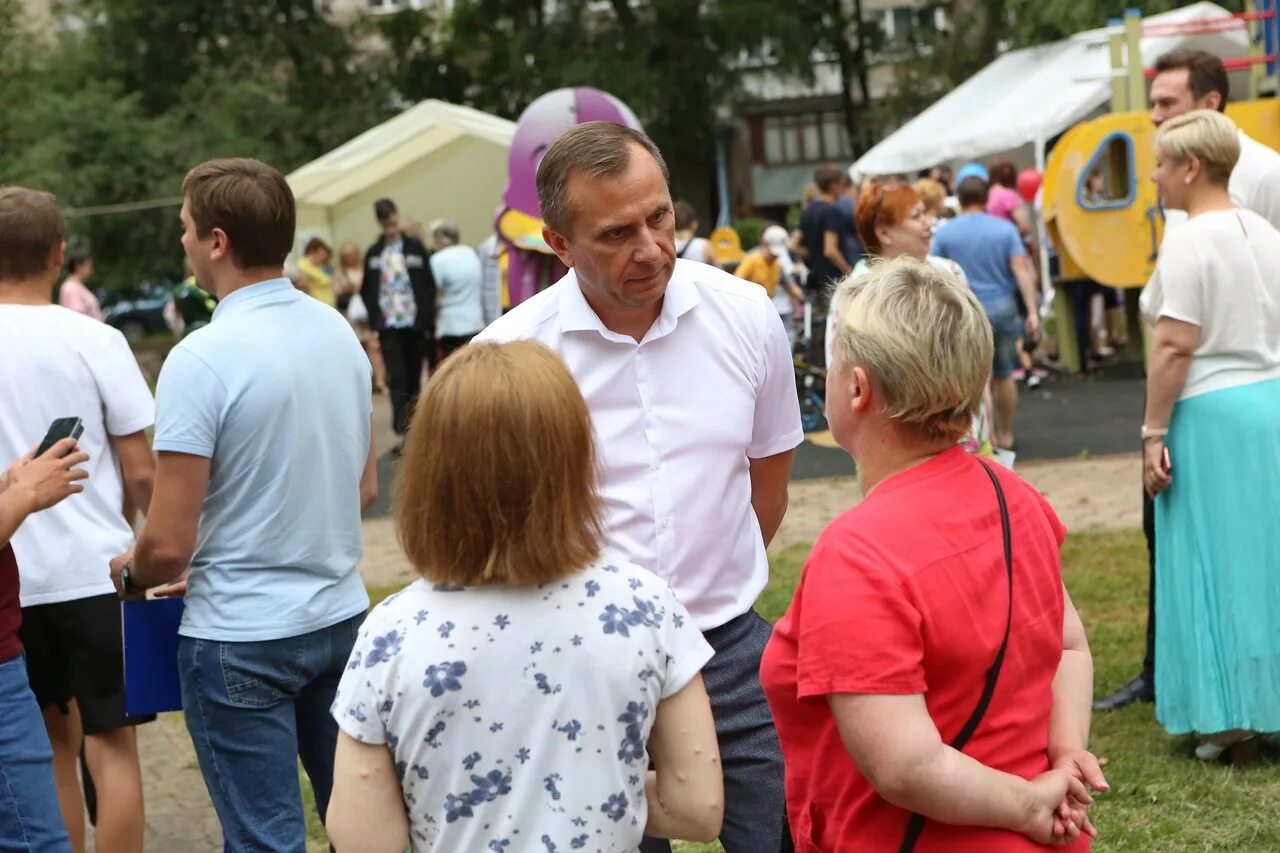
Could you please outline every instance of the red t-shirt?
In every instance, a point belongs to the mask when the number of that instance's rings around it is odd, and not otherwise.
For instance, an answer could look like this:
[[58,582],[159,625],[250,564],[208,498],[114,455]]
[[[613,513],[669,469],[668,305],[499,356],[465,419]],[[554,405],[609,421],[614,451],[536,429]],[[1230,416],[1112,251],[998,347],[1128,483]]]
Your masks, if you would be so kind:
[[19,574],[15,556],[11,546],[6,543],[0,550],[0,662],[7,661],[17,656],[22,650],[18,633],[21,621]]
[[[1005,629],[1008,598],[1000,519],[994,488],[977,460],[958,447],[880,483],[864,501],[832,522],[816,542],[789,610],[776,627],[762,659],[761,680],[775,720],[786,765],[786,800],[797,852],[898,851],[910,815],[881,798],[854,765],[842,743],[826,697],[838,693],[907,695],[921,693],[944,741],[952,741],[976,705]],[[1046,500],[1013,473],[995,465],[1009,507],[1014,555],[1014,609],[1008,650],[990,706],[964,752],[988,766],[1031,779],[1048,769],[1047,748],[1052,682],[1062,654],[1064,609],[1059,548],[1067,533]],[[1024,836],[1001,830],[950,826],[928,821],[915,850],[951,853],[1044,850]],[[1071,851],[1090,849],[1084,837]]]

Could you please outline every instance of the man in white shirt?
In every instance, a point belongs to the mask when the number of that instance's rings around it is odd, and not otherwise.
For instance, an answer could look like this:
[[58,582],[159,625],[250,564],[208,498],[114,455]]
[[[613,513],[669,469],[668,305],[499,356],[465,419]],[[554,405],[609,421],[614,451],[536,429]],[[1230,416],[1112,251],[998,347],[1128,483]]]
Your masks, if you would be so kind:
[[[605,122],[589,122],[568,130],[544,157],[536,176],[545,240],[571,271],[556,284],[513,309],[478,336],[476,340],[538,339],[558,352],[574,375],[590,407],[603,461],[602,494],[611,546],[665,579],[685,604],[717,653],[703,671],[716,720],[725,777],[726,814],[721,841],[728,853],[790,849],[783,796],[781,756],[770,713],[759,686],[758,667],[771,627],[751,609],[769,574],[765,548],[784,517],[794,449],[802,439],[792,363],[782,323],[765,290],[707,265],[676,258],[675,226],[665,163],[653,143],[641,133]],[[665,849],[665,842],[646,841],[644,851]]]
[[84,808],[76,772],[81,748],[97,793],[96,850],[106,853],[142,850],[144,828],[142,786],[134,725],[140,721],[125,714],[120,603],[110,580],[109,560],[134,540],[123,510],[127,504],[145,511],[150,505],[154,465],[145,431],[154,421],[153,398],[129,347],[119,330],[51,302],[52,288],[63,262],[63,221],[52,195],[10,186],[0,190],[0,459],[18,458],[33,449],[56,418],[79,417],[84,427],[78,446],[89,455],[85,491],[29,519],[11,538],[21,577],[22,638],[31,683],[51,741],[60,803],[73,850],[84,850]]
[[[1225,111],[1230,94],[1228,73],[1221,58],[1201,50],[1178,50],[1159,56],[1154,66],[1156,73],[1150,90],[1151,120],[1157,127],[1168,120],[1198,109]],[[1241,130],[1239,136],[1241,149],[1239,159],[1230,177],[1228,191],[1235,206],[1256,212],[1280,230],[1280,154],[1251,138]],[[1155,612],[1155,587],[1154,512],[1152,500],[1143,488],[1144,533],[1147,539],[1150,570],[1149,608],[1145,658],[1142,671],[1118,690],[1094,703],[1095,710],[1113,710],[1137,701],[1154,702]],[[1166,210],[1165,240],[1187,219],[1184,211]]]

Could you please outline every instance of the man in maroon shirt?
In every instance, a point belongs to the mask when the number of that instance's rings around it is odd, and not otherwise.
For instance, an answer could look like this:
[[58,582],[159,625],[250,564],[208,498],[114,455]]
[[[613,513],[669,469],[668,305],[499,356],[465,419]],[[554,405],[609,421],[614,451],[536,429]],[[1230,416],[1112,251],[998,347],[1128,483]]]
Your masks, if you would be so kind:
[[7,784],[0,786],[0,837],[22,849],[33,851],[67,851],[71,849],[59,806],[52,768],[52,751],[40,712],[30,688],[21,644],[18,635],[21,619],[18,567],[9,540],[28,515],[48,508],[84,488],[76,483],[88,474],[78,466],[89,458],[77,449],[73,439],[63,439],[37,459],[29,455],[15,462],[0,478],[0,762]]

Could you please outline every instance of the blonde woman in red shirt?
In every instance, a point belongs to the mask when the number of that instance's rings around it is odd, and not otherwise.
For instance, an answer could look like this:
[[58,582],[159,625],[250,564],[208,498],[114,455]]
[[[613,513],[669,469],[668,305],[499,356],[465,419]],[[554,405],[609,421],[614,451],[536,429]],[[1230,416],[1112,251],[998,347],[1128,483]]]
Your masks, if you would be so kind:
[[1087,816],[1090,792],[1108,788],[1097,761],[1087,750],[1092,692],[1092,663],[1082,624],[1062,584],[1059,549],[1066,531],[1046,501],[1017,475],[957,447],[979,404],[992,356],[991,330],[978,300],[958,280],[935,266],[901,257],[841,283],[832,304],[840,319],[827,388],[827,413],[833,436],[857,461],[865,500],[830,524],[815,545],[790,608],[776,627],[762,662],[761,679],[774,716],[786,765],[786,800],[797,851],[946,851],[950,853],[1000,853],[1038,850],[1049,843],[1084,852],[1095,834]]

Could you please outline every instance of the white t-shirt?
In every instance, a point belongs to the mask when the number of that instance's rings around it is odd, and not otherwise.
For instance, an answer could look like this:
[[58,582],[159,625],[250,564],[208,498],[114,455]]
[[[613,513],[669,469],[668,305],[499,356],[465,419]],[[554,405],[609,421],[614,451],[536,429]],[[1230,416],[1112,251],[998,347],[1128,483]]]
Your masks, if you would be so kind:
[[1190,365],[1180,400],[1204,393],[1280,377],[1280,262],[1280,233],[1260,215],[1246,209],[1200,214],[1178,228],[1178,238],[1164,243],[1154,274],[1139,299],[1143,314],[1153,323],[1163,316],[1200,326],[1201,340]]
[[679,243],[676,247],[679,258],[704,263],[710,254],[709,247],[709,241],[705,238],[694,236],[684,243]]
[[60,306],[0,304],[0,465],[6,467],[41,441],[53,420],[64,417],[81,417],[85,429],[78,443],[91,459],[83,466],[89,474],[84,491],[28,518],[11,539],[20,568],[22,606],[69,601],[113,591],[108,560],[126,550],[134,536],[123,516],[123,489],[119,466],[108,436],[125,436],[145,429],[155,423],[152,394],[123,335],[117,329]]
[[449,587],[418,581],[373,609],[362,627],[332,707],[339,726],[357,741],[389,745],[400,777],[415,851],[636,850],[648,817],[644,786],[648,764],[647,743],[659,702],[682,689],[714,654],[666,583],[632,564],[603,561],[564,580],[536,587]]
[[803,441],[792,356],[785,328],[765,289],[756,284],[698,262],[677,260],[659,316],[640,343],[608,329],[587,303],[573,270],[553,286],[517,306],[477,336],[476,341],[539,340],[557,352],[573,374],[589,406],[603,464],[602,493],[610,539],[633,562],[667,580],[703,630],[715,628],[748,611],[768,580],[768,561],[757,518],[752,508],[749,461],[790,451]]

